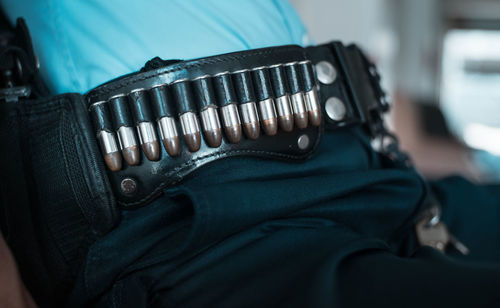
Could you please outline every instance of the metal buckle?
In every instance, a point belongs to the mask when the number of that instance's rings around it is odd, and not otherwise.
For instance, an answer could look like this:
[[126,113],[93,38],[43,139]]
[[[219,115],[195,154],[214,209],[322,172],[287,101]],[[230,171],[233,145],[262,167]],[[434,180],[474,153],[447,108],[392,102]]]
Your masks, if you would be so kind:
[[360,51],[361,57],[369,77],[370,83],[374,92],[376,97],[376,101],[378,102],[378,109],[383,113],[388,111],[390,107],[390,104],[387,98],[387,95],[381,86],[381,78],[379,73],[375,65],[370,61],[368,59],[365,54]]
[[11,102],[17,101],[22,97],[29,97],[32,92],[32,88],[30,84],[37,72],[39,67],[39,63],[37,58],[34,54],[27,26],[23,18],[18,18],[16,27],[2,33],[2,39],[0,45],[0,75],[1,79],[0,92],[0,101]]
[[7,102],[14,102],[18,101],[20,97],[28,97],[31,93],[31,87],[27,85],[23,84],[23,73],[24,75],[23,63],[18,53],[22,52],[18,47],[8,46],[0,47],[0,56],[1,66],[0,75],[2,78],[1,83],[4,88],[0,88],[0,100]]
[[383,115],[389,108],[389,103],[385,94],[380,85],[380,77],[374,64],[370,62],[360,49],[356,45],[352,45],[345,47],[339,43],[334,43],[334,48],[341,66],[345,75],[345,77],[352,98],[357,108],[358,115],[368,130],[371,137],[374,138],[385,132],[383,121]]
[[29,86],[20,86],[16,87],[6,88],[0,89],[0,100],[2,100],[8,103],[11,102],[17,102],[20,98],[25,97],[29,97],[31,94],[31,87]]
[[368,125],[370,126],[370,130],[375,137],[386,132],[384,124],[383,114],[390,110],[390,104],[387,98],[387,94],[385,92],[382,88],[380,83],[381,79],[380,75],[376,67],[366,56],[362,51],[358,49],[360,57],[368,77],[369,83],[373,92],[374,96],[373,104],[368,111],[369,113],[369,118]]
[[430,206],[421,213],[415,224],[415,233],[418,241],[421,246],[429,246],[434,248],[445,254],[447,246],[451,246],[464,255],[468,255],[470,252],[468,247],[460,241],[450,232],[445,224],[441,219],[441,207],[431,192]]
[[10,51],[8,47],[2,50],[1,55],[2,56],[1,61],[7,63],[11,63],[11,65],[6,65],[2,63],[3,68],[0,72],[1,76],[3,77],[2,84],[5,88],[0,88],[0,101],[11,102],[17,102],[20,98],[25,97],[29,97],[31,94],[31,86],[23,83],[23,75],[25,71],[23,67],[23,62],[19,56],[19,55],[14,52]]

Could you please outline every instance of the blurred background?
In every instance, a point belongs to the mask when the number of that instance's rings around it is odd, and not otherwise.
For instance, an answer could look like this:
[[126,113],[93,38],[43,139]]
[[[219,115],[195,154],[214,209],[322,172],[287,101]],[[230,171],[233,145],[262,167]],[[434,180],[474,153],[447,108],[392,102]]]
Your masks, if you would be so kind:
[[476,182],[500,182],[500,1],[492,0],[291,0],[309,31],[309,37],[304,37],[304,43],[311,42],[319,43],[335,40],[358,43],[377,64],[383,79],[383,85],[391,97],[392,109],[389,119],[391,129],[399,136],[402,149],[410,153],[417,168],[428,178],[435,178],[453,174],[461,174]]

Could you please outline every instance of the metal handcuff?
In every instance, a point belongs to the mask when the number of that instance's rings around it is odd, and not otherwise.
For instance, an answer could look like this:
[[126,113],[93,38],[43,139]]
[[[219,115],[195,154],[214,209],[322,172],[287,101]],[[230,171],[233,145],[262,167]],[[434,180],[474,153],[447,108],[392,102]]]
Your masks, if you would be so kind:
[[[441,219],[442,210],[439,202],[431,193],[427,207],[418,217],[415,224],[415,233],[418,241],[421,246],[428,246],[434,248],[440,252],[445,253],[448,246],[451,245],[463,255],[468,255],[470,252],[469,248],[455,237],[448,229],[446,225]],[[397,137],[386,129],[382,124],[380,137],[376,139],[377,143],[375,146],[381,154],[387,156],[390,160],[399,165],[409,168],[413,166],[411,159],[407,154],[399,150],[399,141]]]
[[415,225],[415,230],[418,241],[423,246],[430,246],[444,253],[447,247],[451,245],[463,255],[468,255],[470,251],[468,247],[466,246],[453,235],[450,232],[445,224],[441,219],[441,207],[437,201],[433,200],[431,204],[420,216]]

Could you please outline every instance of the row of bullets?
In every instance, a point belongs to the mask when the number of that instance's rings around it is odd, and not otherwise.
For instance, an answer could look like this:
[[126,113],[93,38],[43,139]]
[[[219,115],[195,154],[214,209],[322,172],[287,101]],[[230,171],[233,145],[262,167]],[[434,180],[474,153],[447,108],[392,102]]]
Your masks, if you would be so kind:
[[295,126],[301,130],[309,125],[317,126],[321,125],[321,109],[318,96],[318,88],[311,62],[307,60],[231,72],[223,72],[212,76],[206,75],[191,80],[183,79],[146,89],[136,89],[127,94],[114,95],[107,100],[93,103],[90,107],[91,117],[94,123],[106,164],[111,171],[119,171],[122,167],[122,156],[128,165],[132,166],[140,164],[139,143],[147,159],[155,161],[161,158],[161,148],[157,137],[156,122],[165,151],[173,158],[181,153],[181,145],[178,130],[178,122],[186,145],[190,152],[197,152],[201,147],[200,119],[205,142],[210,147],[217,148],[222,144],[223,132],[229,143],[239,143],[244,133],[247,138],[254,140],[259,138],[261,127],[265,134],[272,136],[280,129],[286,132],[292,131]]

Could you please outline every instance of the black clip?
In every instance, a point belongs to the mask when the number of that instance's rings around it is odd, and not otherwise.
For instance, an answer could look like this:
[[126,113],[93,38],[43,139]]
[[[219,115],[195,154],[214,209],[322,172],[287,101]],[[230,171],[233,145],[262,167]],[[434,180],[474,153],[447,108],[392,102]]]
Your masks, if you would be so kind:
[[381,135],[386,133],[386,129],[384,123],[383,114],[389,111],[390,107],[386,92],[382,89],[381,84],[381,78],[377,68],[374,63],[369,60],[363,51],[356,46],[359,55],[362,62],[370,84],[372,90],[375,97],[374,98],[373,103],[368,111],[370,114],[370,119],[369,123],[371,132],[376,136]]
[[381,78],[377,69],[375,65],[370,61],[368,59],[364,53],[360,52],[361,57],[366,69],[369,76],[370,82],[373,89],[376,97],[379,104],[379,108],[381,112],[386,112],[390,109],[390,105],[385,92],[381,86]]
[[346,47],[339,43],[334,43],[334,47],[340,64],[345,75],[346,81],[350,90],[350,94],[357,108],[357,112],[361,120],[365,125],[371,137],[376,138],[385,132],[383,121],[383,115],[389,108],[389,104],[385,93],[380,86],[380,77],[374,64],[370,62],[363,52],[355,45],[350,45]]
[[30,36],[24,19],[19,18],[15,28],[8,25],[3,25],[3,29],[0,33],[0,100],[8,102],[16,101],[22,97],[29,97],[32,92],[32,84],[38,71],[38,61],[34,54]]
[[31,87],[29,86],[17,86],[19,87],[1,88],[0,91],[0,100],[7,102],[15,102],[19,100],[19,98],[29,97],[31,94]]

